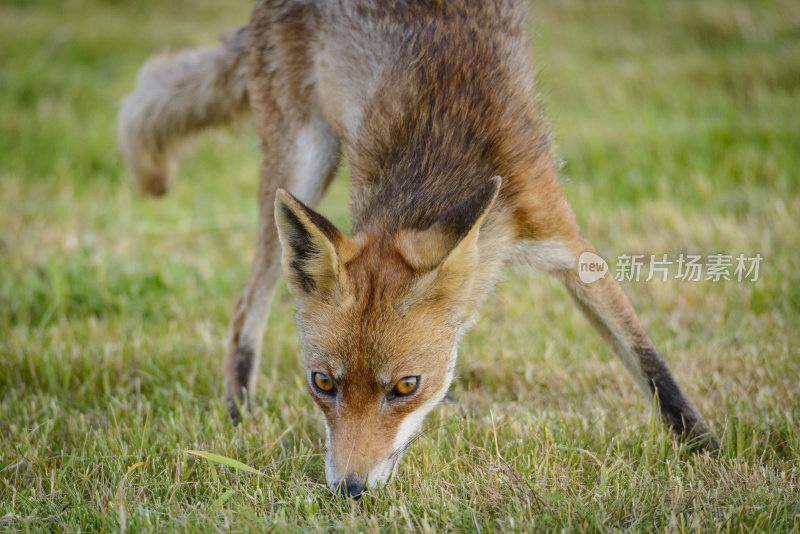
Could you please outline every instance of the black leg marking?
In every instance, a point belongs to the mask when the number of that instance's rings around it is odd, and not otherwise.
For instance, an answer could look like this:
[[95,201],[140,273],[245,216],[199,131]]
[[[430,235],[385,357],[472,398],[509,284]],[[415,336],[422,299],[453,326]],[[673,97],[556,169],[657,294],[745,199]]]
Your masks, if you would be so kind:
[[248,386],[254,367],[255,354],[250,346],[240,341],[237,350],[234,363],[234,375],[236,380],[237,392],[234,398],[228,399],[227,407],[230,415],[234,422],[238,422],[240,418],[240,407],[245,404],[249,410],[251,406],[248,391]]
[[241,418],[239,407],[236,399],[228,399],[227,404],[228,412],[234,424],[238,424]]
[[719,446],[717,440],[707,429],[697,413],[687,400],[668,368],[656,350],[650,347],[640,347],[635,350],[639,357],[643,371],[651,388],[651,393],[655,394],[661,415],[667,424],[677,433],[690,439],[690,443],[712,450],[717,450]]
[[251,347],[245,344],[240,343],[237,348],[235,363],[235,372],[237,381],[240,388],[247,388],[253,367],[254,353]]

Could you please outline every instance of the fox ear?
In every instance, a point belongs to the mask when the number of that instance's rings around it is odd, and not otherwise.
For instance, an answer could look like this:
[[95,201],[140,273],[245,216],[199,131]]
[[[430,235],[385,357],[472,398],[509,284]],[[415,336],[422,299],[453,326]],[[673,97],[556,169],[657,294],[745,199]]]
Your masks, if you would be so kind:
[[282,247],[282,266],[289,290],[297,298],[314,294],[326,296],[343,282],[344,272],[340,258],[340,249],[349,245],[352,241],[324,217],[306,206],[291,194],[282,189],[278,189],[275,198],[275,216],[279,237]]
[[501,182],[500,176],[496,176],[486,182],[457,204],[439,216],[430,227],[422,231],[405,232],[399,236],[398,247],[407,262],[418,271],[426,272],[435,269],[444,272],[454,269],[470,271],[473,260],[477,262],[477,240],[480,228],[497,197]]

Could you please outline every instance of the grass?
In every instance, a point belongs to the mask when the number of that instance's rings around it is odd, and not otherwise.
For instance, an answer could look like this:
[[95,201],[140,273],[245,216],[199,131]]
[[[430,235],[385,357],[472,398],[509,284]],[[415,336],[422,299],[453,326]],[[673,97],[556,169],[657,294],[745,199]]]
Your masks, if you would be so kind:
[[[555,282],[543,275],[509,271],[483,308],[473,331],[463,342],[454,390],[456,404],[436,410],[400,467],[398,481],[357,501],[334,499],[323,485],[324,427],[302,383],[292,302],[282,288],[271,313],[254,413],[234,427],[223,411],[221,375],[222,342],[234,297],[246,281],[256,221],[257,143],[251,129],[209,133],[198,140],[170,196],[155,202],[133,194],[115,150],[114,114],[144,58],[158,50],[211,43],[220,31],[246,21],[251,2],[189,1],[6,1],[0,8],[0,450],[0,530],[192,531],[197,530],[519,531],[524,530],[796,531],[800,529],[800,394],[800,228],[800,5],[793,1],[539,1],[533,8],[532,34],[541,92],[565,164],[562,181],[585,232],[609,259],[622,253],[763,255],[758,282],[628,282],[624,287],[685,388],[723,441],[719,457],[688,453],[651,414],[649,404]],[[344,171],[320,209],[346,228],[347,179]],[[208,461],[188,450],[224,455],[258,470],[258,475]]]

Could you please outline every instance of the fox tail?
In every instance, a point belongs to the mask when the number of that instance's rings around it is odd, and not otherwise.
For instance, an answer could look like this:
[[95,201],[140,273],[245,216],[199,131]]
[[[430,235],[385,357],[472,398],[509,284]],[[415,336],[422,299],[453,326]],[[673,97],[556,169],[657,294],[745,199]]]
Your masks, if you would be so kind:
[[155,196],[166,194],[172,176],[177,170],[179,149],[183,142],[202,129],[231,123],[248,113],[247,74],[244,46],[247,30],[246,26],[223,37],[220,45],[159,55],[147,61],[140,71],[135,89],[123,101],[118,116],[118,146],[124,162],[141,192]]

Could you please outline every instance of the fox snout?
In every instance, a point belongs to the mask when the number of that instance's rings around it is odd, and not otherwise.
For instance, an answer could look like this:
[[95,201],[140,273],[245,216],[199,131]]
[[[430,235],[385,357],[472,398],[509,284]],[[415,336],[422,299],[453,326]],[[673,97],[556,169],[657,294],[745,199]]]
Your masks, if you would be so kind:
[[402,454],[393,453],[373,463],[367,467],[344,466],[343,470],[337,469],[337,464],[342,465],[334,460],[330,443],[326,459],[326,474],[329,488],[332,493],[347,497],[359,497],[365,489],[378,487],[387,482],[394,472],[395,465]]
[[391,443],[387,447],[381,446],[381,436],[376,434],[366,437],[360,432],[345,432],[341,434],[337,432],[331,435],[330,431],[325,466],[326,476],[329,488],[332,493],[342,496],[359,497],[366,488],[377,488],[386,483],[392,476],[405,448],[393,449]]
[[357,498],[359,498],[365,487],[365,480],[357,474],[351,474],[338,480],[332,480],[330,488],[333,493],[343,496]]

